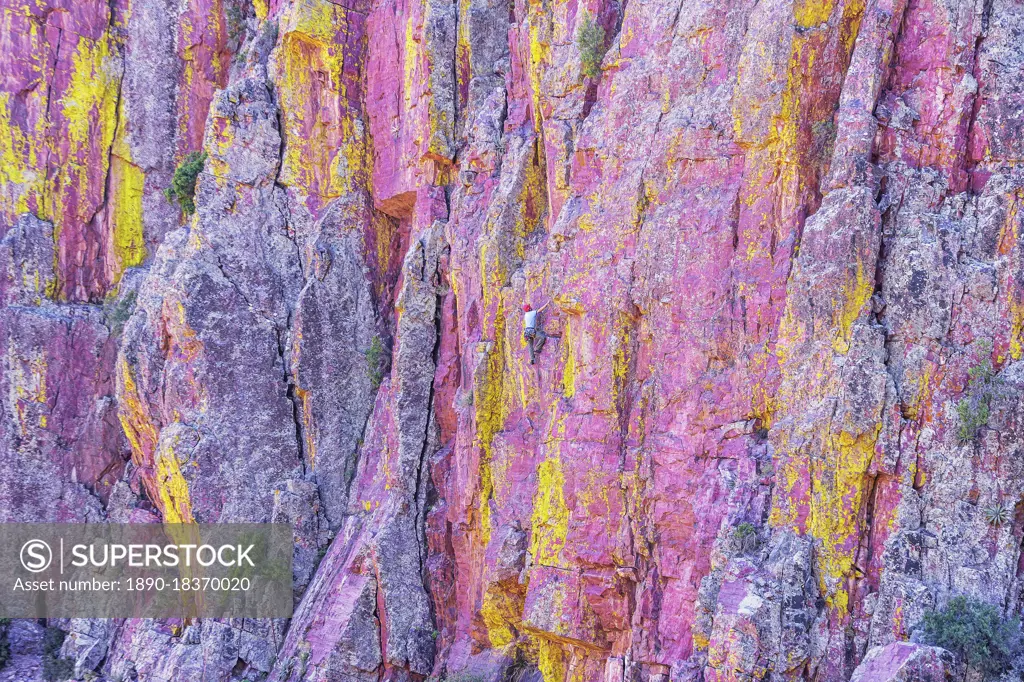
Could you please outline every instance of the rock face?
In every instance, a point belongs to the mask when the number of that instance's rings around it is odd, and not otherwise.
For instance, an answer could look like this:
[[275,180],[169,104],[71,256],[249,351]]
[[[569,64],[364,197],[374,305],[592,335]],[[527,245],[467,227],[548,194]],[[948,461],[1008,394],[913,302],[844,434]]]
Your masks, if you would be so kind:
[[[1008,616],[1024,612],[1024,230],[1022,226],[1024,135],[1024,7],[1009,0],[462,0],[0,0],[0,299],[0,521],[283,521],[295,528],[295,617],[289,621],[67,622],[64,649],[82,679],[312,682],[447,679],[613,682],[945,680],[948,655],[907,641],[924,612],[961,593],[998,605]],[[190,216],[163,196],[177,163],[199,149],[207,154]],[[548,340],[531,365],[520,308],[539,308]],[[17,669],[34,670],[26,648]]]
[[866,682],[870,681],[887,682],[917,681],[922,682],[946,682],[948,663],[944,658],[948,658],[948,653],[940,649],[903,642],[895,642],[884,646],[871,649],[853,675],[850,682]]

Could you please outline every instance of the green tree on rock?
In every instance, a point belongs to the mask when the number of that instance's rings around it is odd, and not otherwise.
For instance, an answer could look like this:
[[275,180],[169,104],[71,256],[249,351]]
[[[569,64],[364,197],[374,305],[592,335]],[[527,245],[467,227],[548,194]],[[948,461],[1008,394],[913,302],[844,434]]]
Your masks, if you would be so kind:
[[188,154],[177,167],[172,178],[171,186],[165,189],[165,197],[172,202],[177,201],[183,212],[188,216],[192,215],[195,211],[194,199],[197,177],[203,169],[208,153],[195,151]]

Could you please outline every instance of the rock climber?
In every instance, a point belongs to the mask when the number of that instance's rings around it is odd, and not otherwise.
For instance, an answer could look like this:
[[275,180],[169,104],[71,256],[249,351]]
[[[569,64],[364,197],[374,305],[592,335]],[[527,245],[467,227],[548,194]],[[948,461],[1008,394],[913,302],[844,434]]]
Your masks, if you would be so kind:
[[522,306],[524,313],[524,336],[530,349],[531,364],[535,364],[536,356],[542,349],[548,337],[558,338],[558,335],[547,334],[538,322],[538,316],[550,303],[550,301],[543,306],[538,310],[533,310],[531,305],[527,303]]

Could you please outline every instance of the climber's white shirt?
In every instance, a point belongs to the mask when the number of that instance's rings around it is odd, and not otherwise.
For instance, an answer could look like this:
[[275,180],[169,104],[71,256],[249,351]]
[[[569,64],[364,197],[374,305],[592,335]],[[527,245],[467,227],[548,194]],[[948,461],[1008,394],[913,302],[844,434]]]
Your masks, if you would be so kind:
[[524,317],[524,330],[536,329],[537,311],[533,310],[525,312]]

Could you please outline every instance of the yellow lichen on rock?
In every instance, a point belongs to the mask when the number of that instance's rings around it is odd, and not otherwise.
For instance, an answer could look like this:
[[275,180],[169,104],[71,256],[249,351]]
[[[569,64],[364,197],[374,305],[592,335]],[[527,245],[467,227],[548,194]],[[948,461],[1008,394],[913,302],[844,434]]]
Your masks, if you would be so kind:
[[565,480],[560,459],[557,455],[546,460],[539,465],[537,471],[538,488],[534,501],[531,523],[532,532],[531,536],[530,551],[535,563],[546,566],[559,567],[564,565],[560,555],[565,544],[568,533],[569,510],[566,505],[564,492]]
[[194,523],[193,518],[189,490],[185,479],[182,473],[175,449],[178,437],[174,437],[174,443],[170,443],[158,450],[155,457],[155,483],[158,493],[162,515],[165,523]]
[[141,265],[144,261],[147,253],[145,245],[142,215],[143,207],[143,197],[146,176],[142,169],[128,161],[116,156],[111,160],[111,220],[112,224],[110,234],[114,258],[113,263],[112,283],[116,284],[125,268]]

